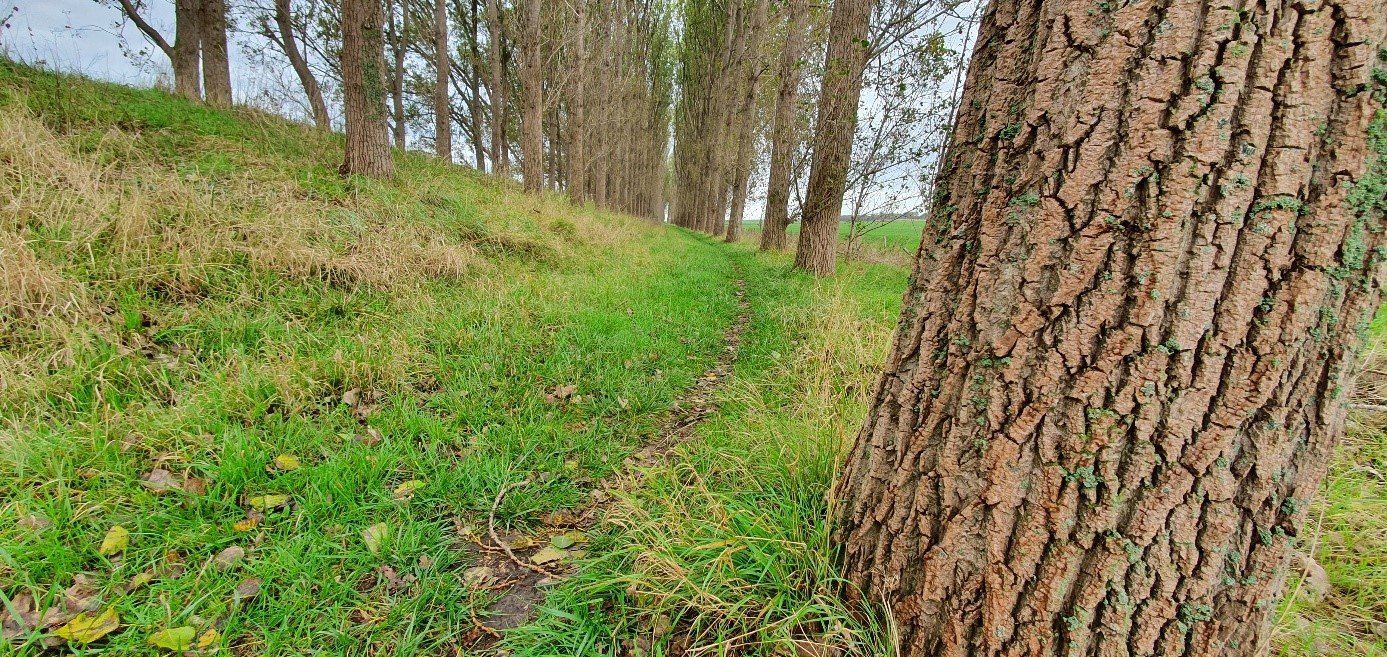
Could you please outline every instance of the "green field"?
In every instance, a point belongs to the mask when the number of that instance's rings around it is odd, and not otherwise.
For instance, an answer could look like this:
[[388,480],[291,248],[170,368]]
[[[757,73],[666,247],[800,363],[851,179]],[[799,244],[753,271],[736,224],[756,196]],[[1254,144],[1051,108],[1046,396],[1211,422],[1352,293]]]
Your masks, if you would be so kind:
[[[918,248],[925,224],[924,220],[902,220],[877,223],[865,222],[858,225],[857,232],[863,245],[885,250],[903,250],[912,253]],[[839,231],[840,238],[846,240],[849,234],[850,224],[842,221]],[[798,235],[800,224],[796,222],[788,227],[787,232],[791,235]],[[760,230],[760,221],[746,223],[748,230]]]
[[[517,186],[415,154],[397,153],[398,179],[388,183],[337,176],[340,139],[249,111],[216,111],[167,96],[2,64],[0,85],[0,406],[0,654],[33,655],[64,637],[77,654],[156,655],[185,635],[211,655],[450,655],[502,650],[517,656],[703,653],[740,655],[889,654],[889,623],[844,608],[826,519],[838,454],[857,429],[897,318],[906,269],[852,260],[823,281],[789,272],[789,254],[771,254],[520,191]],[[1291,656],[1384,654],[1377,628],[1387,610],[1387,437],[1366,415],[1354,427],[1317,505],[1313,544],[1335,587],[1323,601],[1291,600],[1277,621],[1277,651]],[[517,550],[558,549],[550,568],[563,570],[532,619],[496,639],[491,634],[506,584],[474,576],[493,529]],[[737,280],[744,281],[750,319],[729,375],[703,400],[689,392],[719,358],[738,309]],[[643,445],[660,439],[673,406],[711,405],[708,416],[659,460],[627,466]],[[920,223],[899,222],[870,235],[902,250],[918,244]],[[1387,386],[1369,376],[1362,401],[1383,405]],[[595,508],[601,498],[601,522],[584,525],[560,520]]]

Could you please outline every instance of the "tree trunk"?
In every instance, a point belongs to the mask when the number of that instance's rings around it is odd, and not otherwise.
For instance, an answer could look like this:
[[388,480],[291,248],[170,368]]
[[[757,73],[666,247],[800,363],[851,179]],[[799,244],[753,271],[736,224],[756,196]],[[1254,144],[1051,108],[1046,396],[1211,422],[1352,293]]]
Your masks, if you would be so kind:
[[469,42],[471,75],[468,81],[470,94],[468,105],[470,114],[471,136],[477,170],[482,173],[486,171],[486,156],[482,126],[483,124],[480,84],[482,61],[478,42],[480,6],[478,0],[471,0],[468,27],[470,34]]
[[492,160],[492,173],[507,178],[510,174],[506,134],[506,94],[502,52],[504,37],[501,27],[499,0],[486,0],[486,19],[489,42],[488,47],[488,62],[489,66],[488,93],[491,109],[490,129]]
[[435,147],[437,156],[448,162],[452,162],[451,116],[451,105],[448,79],[451,65],[449,49],[448,22],[446,0],[434,0],[434,26],[436,81],[433,100],[435,119]]
[[544,162],[543,149],[543,99],[542,86],[543,80],[541,42],[541,0],[520,0],[523,14],[520,43],[521,57],[521,89],[522,95],[521,140],[522,174],[525,190],[538,193],[543,187]]
[[170,56],[174,78],[175,92],[179,95],[194,100],[202,100],[201,67],[201,10],[201,0],[175,0],[175,40]]
[[278,39],[272,39],[284,52],[301,83],[309,102],[315,124],[319,130],[327,131],[331,130],[330,115],[321,88],[303,53],[299,48],[293,26],[291,0],[275,0],[275,22],[278,29]]
[[199,17],[199,33],[200,37],[204,88],[206,99],[209,104],[220,107],[229,107],[232,102],[232,94],[227,41],[227,9],[225,0],[202,0]]
[[984,17],[941,187],[943,198],[930,218],[883,378],[837,487],[837,536],[853,598],[889,606],[903,657],[1019,655],[1257,655],[1286,576],[1286,557],[1343,426],[1357,349],[1381,297],[1387,181],[1387,86],[1371,72],[1387,68],[1387,14],[1380,0],[1331,0],[1311,8],[1296,4],[1208,5],[1190,0],[1119,5],[1103,12],[1076,0],[997,0]]
[[393,120],[393,138],[395,147],[404,150],[406,146],[407,134],[404,110],[404,83],[406,50],[405,42],[408,25],[409,8],[407,0],[400,0],[400,20],[397,25],[394,0],[387,0],[388,35],[392,53],[393,63],[390,76],[392,111],[390,116]]
[[574,5],[573,51],[571,55],[573,62],[573,74],[569,112],[568,194],[573,203],[582,204],[586,199],[585,182],[586,178],[585,129],[585,109],[587,80],[586,73],[586,14],[583,0],[578,0]]
[[874,0],[836,0],[833,8],[815,134],[812,165],[803,209],[801,227],[794,268],[820,276],[833,274],[841,210],[856,123],[856,112],[861,91],[863,71],[869,54],[868,31]]
[[393,176],[394,168],[389,146],[389,132],[385,101],[386,94],[383,31],[384,17],[380,0],[343,0],[341,65],[346,123],[346,145],[342,173],[385,178]]
[[804,47],[805,31],[808,15],[808,0],[789,0],[785,43],[780,54],[778,75],[779,81],[771,138],[771,157],[766,205],[759,248],[763,251],[782,250],[787,246],[788,209],[792,169],[792,156],[799,143],[798,94],[800,71],[799,61]]

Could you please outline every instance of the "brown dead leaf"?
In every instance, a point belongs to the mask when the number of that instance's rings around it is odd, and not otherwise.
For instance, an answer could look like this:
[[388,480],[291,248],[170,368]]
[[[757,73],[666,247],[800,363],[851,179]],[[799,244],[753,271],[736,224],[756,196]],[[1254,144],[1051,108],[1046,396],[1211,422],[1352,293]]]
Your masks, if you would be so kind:
[[21,529],[31,532],[43,530],[51,526],[51,521],[45,516],[37,514],[29,514],[20,518],[17,522],[17,526]]
[[371,446],[377,445],[383,441],[383,437],[380,431],[371,426],[367,426],[365,430],[365,434],[358,434],[355,438],[358,442],[364,445]]
[[213,566],[220,570],[227,570],[232,568],[239,564],[243,559],[245,555],[244,549],[238,546],[229,546],[221,551],[213,557]]
[[182,489],[181,483],[173,473],[167,470],[160,468],[155,468],[141,477],[141,483],[143,486],[156,494],[162,494],[169,491]]
[[342,396],[341,402],[348,407],[355,407],[359,404],[361,391],[357,388],[347,390]]
[[572,397],[578,388],[573,384],[555,386],[545,397],[546,401],[551,404],[557,404],[566,400]]
[[251,577],[241,581],[235,588],[233,592],[233,599],[237,601],[243,601],[252,599],[259,595],[262,585],[262,581],[258,578]]

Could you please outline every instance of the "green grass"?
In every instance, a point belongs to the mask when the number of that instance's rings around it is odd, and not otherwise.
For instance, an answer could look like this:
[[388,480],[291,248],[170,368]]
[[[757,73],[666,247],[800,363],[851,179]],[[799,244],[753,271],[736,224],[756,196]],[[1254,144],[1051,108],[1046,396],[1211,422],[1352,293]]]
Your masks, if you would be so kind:
[[[6,292],[16,303],[1,325],[5,364],[0,408],[0,590],[10,602],[27,593],[46,609],[83,575],[93,582],[95,604],[116,609],[123,627],[99,644],[112,654],[155,654],[146,638],[168,626],[219,627],[224,644],[251,654],[346,653],[440,654],[460,643],[492,594],[459,585],[468,556],[455,527],[483,525],[498,488],[526,476],[537,481],[506,496],[497,518],[523,533],[547,511],[582,505],[593,482],[609,474],[721,349],[721,332],[735,313],[729,258],[710,244],[619,217],[569,210],[559,201],[535,201],[510,186],[400,153],[400,180],[387,184],[328,176],[337,143],[284,123],[203,109],[163,95],[5,67],[0,72],[4,110],[32,148],[58,148],[54,166],[5,167],[0,184],[8,197],[26,200],[2,224],[6,247],[24,255],[30,271],[6,272]],[[318,218],[329,232],[266,245],[248,232],[280,201]],[[465,271],[434,271],[430,252],[380,252],[361,262],[336,260],[370,253],[368,240],[414,244],[416,225],[434,225],[423,248],[456,250],[467,257]],[[84,206],[144,204],[158,224],[82,226]],[[152,491],[140,479],[157,468],[205,482],[205,492]],[[254,496],[286,494],[291,502],[248,531],[238,531]],[[246,180],[272,181],[278,191],[250,201],[221,198],[217,188],[251,189]],[[116,524],[130,531],[130,546],[114,556],[97,553],[105,533]],[[230,545],[245,549],[246,559],[225,572],[205,564]],[[238,605],[232,589],[251,576],[264,582],[260,596]],[[223,205],[217,213],[189,215],[176,202],[190,197]],[[378,522],[389,528],[382,550],[372,554],[361,533]],[[245,222],[216,245],[198,240],[225,221]],[[127,591],[142,573],[167,573],[172,566],[186,571]],[[410,479],[424,482],[410,500],[394,500],[393,489]],[[552,404],[545,393],[571,383],[577,396]],[[284,472],[272,463],[282,453],[299,458],[303,468]],[[381,568],[417,581],[391,591]],[[360,390],[364,420],[342,400],[349,390]],[[91,159],[110,163],[98,175],[78,165]],[[77,181],[78,199],[59,196],[65,181]],[[308,249],[303,261],[285,259],[282,250]],[[82,302],[76,313],[60,303],[64,294]],[[384,438],[376,445],[357,439],[374,431]],[[35,649],[36,633],[18,651]]]
[[[527,477],[496,510],[499,522],[519,534],[541,534],[544,514],[584,506],[594,488],[661,425],[666,410],[716,358],[737,308],[732,280],[745,277],[753,312],[731,380],[716,395],[720,407],[668,461],[647,470],[611,504],[578,574],[552,589],[535,622],[509,633],[503,646],[519,657],[689,651],[758,655],[829,654],[815,645],[888,655],[886,622],[845,609],[826,523],[838,454],[857,429],[898,314],[906,269],[852,258],[826,281],[792,274],[787,254],[766,254],[545,197],[421,156],[397,152],[398,180],[383,182],[337,176],[340,140],[257,113],[212,110],[163,95],[0,64],[0,376],[0,607],[35,598],[44,609],[69,597],[118,612],[122,626],[80,654],[160,655],[147,639],[162,628],[219,629],[216,643],[237,655],[340,654],[436,655],[466,650],[496,592],[469,586],[460,575],[473,561],[465,535],[482,530],[499,489]],[[1317,555],[1335,586],[1325,601],[1288,600],[1275,628],[1277,652],[1287,655],[1387,654],[1373,627],[1387,619],[1387,432],[1364,416],[1345,442],[1315,510]],[[867,234],[899,254],[918,246],[920,223],[899,221]],[[161,493],[140,480],[157,469],[204,485]],[[128,548],[103,556],[98,546],[115,524],[131,532]],[[42,637],[37,632],[0,645],[0,653],[36,654]],[[1387,379],[1371,374],[1359,397],[1387,404]],[[287,495],[288,504],[258,517],[250,501],[264,495]],[[215,555],[235,545],[246,555],[228,570],[211,565]],[[233,591],[250,577],[263,583],[258,597],[237,601]],[[362,532],[380,524],[385,537],[374,551]],[[405,482],[422,482],[408,499],[394,493]],[[558,401],[549,393],[571,384],[575,396]],[[281,454],[297,458],[297,470],[275,465]],[[1374,341],[1387,341],[1382,318]]]
[[[913,254],[918,249],[925,224],[925,220],[914,220],[902,219],[889,222],[862,222],[857,225],[856,232],[859,241],[862,245],[881,250],[903,250]],[[851,223],[841,222],[839,228],[840,239],[847,241],[851,228]],[[797,222],[787,227],[787,234],[797,236],[801,225]],[[748,230],[760,230],[760,221],[753,221],[746,224]]]

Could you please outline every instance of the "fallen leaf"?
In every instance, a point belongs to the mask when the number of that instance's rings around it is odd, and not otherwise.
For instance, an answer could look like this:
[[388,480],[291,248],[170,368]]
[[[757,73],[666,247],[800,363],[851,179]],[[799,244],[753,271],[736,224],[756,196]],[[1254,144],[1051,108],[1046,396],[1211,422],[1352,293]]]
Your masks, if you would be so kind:
[[565,535],[554,535],[551,540],[551,545],[555,548],[564,549],[574,546],[574,540]]
[[573,383],[568,385],[556,386],[551,392],[547,393],[545,397],[547,402],[551,404],[555,404],[568,399],[573,396],[577,388]]
[[262,584],[261,580],[257,578],[247,578],[239,583],[235,588],[233,594],[234,599],[238,601],[251,599],[259,595]]
[[618,398],[618,402],[619,406],[623,409],[629,409],[630,403],[627,399],[623,398]]
[[568,557],[569,553],[564,550],[551,546],[546,547],[531,555],[530,560],[537,565],[541,565],[561,560]]
[[260,517],[256,516],[251,516],[237,522],[233,525],[233,529],[238,532],[247,532],[256,528],[260,523]]
[[418,560],[418,567],[422,570],[429,570],[434,566],[435,560],[431,557],[427,555],[421,555]]
[[565,532],[564,536],[569,539],[574,543],[578,544],[587,543],[589,540],[587,534],[581,531],[574,530]]
[[394,499],[398,501],[406,501],[412,498],[415,492],[420,488],[424,486],[424,482],[419,480],[409,480],[400,484],[394,489],[393,494]]
[[302,464],[299,458],[291,454],[279,454],[274,459],[274,467],[279,470],[284,471],[293,471],[301,468]]
[[465,570],[462,574],[462,581],[469,586],[476,588],[477,587],[485,586],[495,579],[495,573],[492,568],[485,566],[476,566]]
[[360,443],[368,446],[372,446],[378,444],[383,441],[383,437],[379,430],[373,427],[368,426],[364,435],[357,435],[356,440]]
[[186,477],[182,487],[185,492],[194,495],[201,495],[206,492],[207,484],[205,479],[194,477]]
[[181,485],[177,478],[169,471],[161,468],[156,468],[145,474],[141,479],[141,484],[148,489],[157,494],[161,494],[171,490],[181,490]]
[[280,508],[286,505],[289,501],[290,497],[284,494],[268,494],[249,498],[248,503],[254,509],[260,511],[268,511]]
[[543,524],[549,526],[570,526],[574,524],[578,521],[577,515],[570,511],[564,510],[556,510],[541,516],[540,521]]
[[389,534],[389,526],[384,522],[374,524],[366,528],[362,533],[362,538],[369,552],[374,555],[379,554],[384,541]]
[[81,645],[91,643],[110,633],[120,626],[119,616],[113,607],[108,607],[98,615],[92,616],[85,612],[79,614],[67,623],[55,631],[56,635],[70,642]]
[[82,573],[78,573],[73,576],[74,583],[64,591],[65,603],[68,611],[83,612],[95,611],[100,605],[99,587],[92,577]]
[[192,647],[197,631],[189,625],[162,630],[149,636],[147,641],[151,645],[173,651],[185,651]]
[[147,585],[153,581],[156,574],[154,570],[150,569],[137,574],[128,582],[124,588],[126,593],[130,593],[139,589]]
[[244,557],[245,553],[244,549],[238,546],[229,546],[218,553],[213,559],[214,566],[221,570],[226,570],[231,568],[238,564]]
[[101,555],[110,556],[123,551],[128,547],[130,540],[129,532],[122,525],[114,525],[108,531],[102,541],[98,550]]
[[19,519],[17,523],[19,528],[29,531],[36,531],[45,529],[51,526],[51,522],[47,517],[36,514],[29,514]]
[[357,406],[360,400],[360,389],[354,388],[346,391],[342,396],[341,400],[343,404],[349,407],[353,407]]
[[534,546],[537,542],[534,538],[524,535],[507,539],[506,543],[512,550],[527,549]]
[[218,642],[220,635],[218,631],[214,628],[210,628],[199,636],[195,644],[197,648],[204,649],[209,647]]

